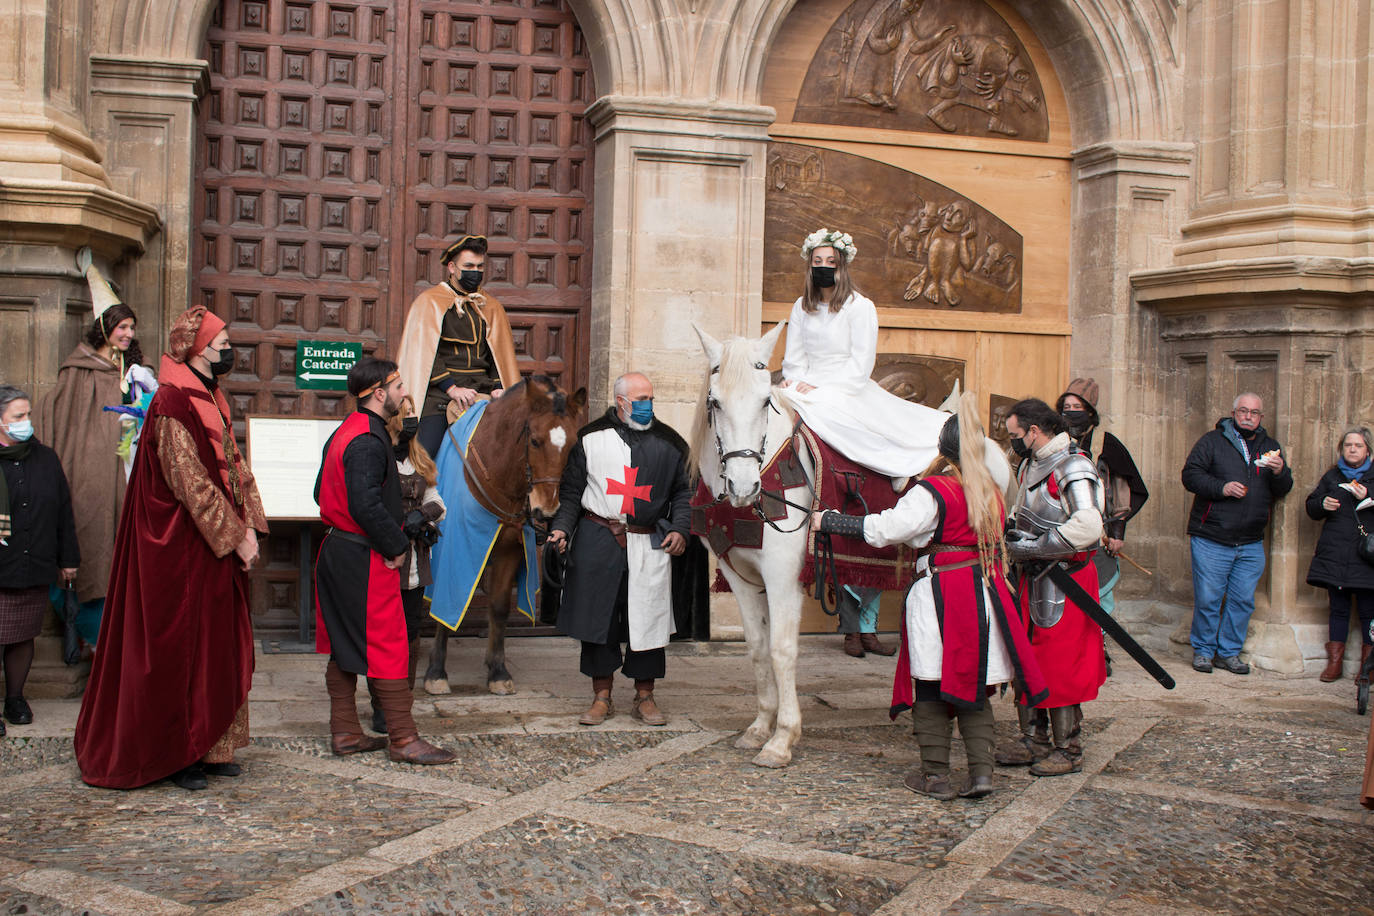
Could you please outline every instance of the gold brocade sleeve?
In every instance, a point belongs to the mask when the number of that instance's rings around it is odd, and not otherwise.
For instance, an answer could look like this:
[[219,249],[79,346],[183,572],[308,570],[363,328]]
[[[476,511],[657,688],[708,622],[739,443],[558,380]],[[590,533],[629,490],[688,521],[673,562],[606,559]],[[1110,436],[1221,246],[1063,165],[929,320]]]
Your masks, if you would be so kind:
[[240,454],[237,458],[247,524],[263,535],[267,534],[269,529],[259,490],[247,462]]
[[[201,462],[194,442],[188,430],[177,421],[169,417],[159,417],[157,431],[157,455],[162,471],[175,498],[187,509],[200,532],[216,557],[225,557],[234,551],[246,534],[248,525],[237,516],[229,499],[212,481],[207,470]],[[257,512],[262,513],[260,498],[257,502]],[[253,486],[250,491],[256,498],[257,488]]]

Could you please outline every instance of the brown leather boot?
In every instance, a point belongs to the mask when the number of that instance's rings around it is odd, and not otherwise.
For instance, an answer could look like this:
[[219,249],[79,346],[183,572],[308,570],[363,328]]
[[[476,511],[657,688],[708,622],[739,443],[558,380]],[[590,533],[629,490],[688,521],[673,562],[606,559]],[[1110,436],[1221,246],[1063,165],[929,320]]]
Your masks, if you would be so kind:
[[883,656],[891,656],[897,653],[897,649],[895,646],[889,646],[881,642],[878,638],[876,634],[868,633],[862,633],[860,636],[860,642],[864,651]]
[[330,701],[330,716],[331,750],[334,755],[342,756],[378,750],[387,746],[387,738],[364,735],[358,716],[356,705],[356,687],[357,675],[342,671],[332,657],[327,666],[325,678]]
[[1046,757],[1030,766],[1030,773],[1038,777],[1062,775],[1082,771],[1082,752],[1080,740],[1081,724],[1081,714],[1078,705],[1049,709],[1049,716],[1053,734],[1054,750]]
[[1006,766],[1028,766],[1048,756],[1053,748],[1049,736],[1048,718],[1044,715],[1044,711],[1026,707],[1018,704],[1016,708],[1020,733],[1020,737],[1000,743],[996,748],[994,756],[997,765]]
[[413,696],[404,679],[383,679],[369,678],[369,687],[378,699],[387,721],[391,743],[389,754],[391,760],[419,765],[441,765],[455,762],[457,756],[446,749],[432,745],[419,737],[412,713]]
[[1319,676],[1319,681],[1327,683],[1333,682],[1341,678],[1343,662],[1346,647],[1346,643],[1333,641],[1325,643],[1325,649],[1327,657],[1327,664]]
[[599,726],[614,715],[613,703],[611,697],[613,682],[613,676],[593,677],[594,698],[590,706],[579,719],[579,724],[587,726]]
[[844,636],[843,648],[845,653],[851,657],[862,658],[865,654],[860,634],[856,633],[846,633]]
[[644,692],[637,691],[633,703],[631,713],[632,718],[639,720],[650,726],[665,726],[669,720],[656,705],[652,691]]

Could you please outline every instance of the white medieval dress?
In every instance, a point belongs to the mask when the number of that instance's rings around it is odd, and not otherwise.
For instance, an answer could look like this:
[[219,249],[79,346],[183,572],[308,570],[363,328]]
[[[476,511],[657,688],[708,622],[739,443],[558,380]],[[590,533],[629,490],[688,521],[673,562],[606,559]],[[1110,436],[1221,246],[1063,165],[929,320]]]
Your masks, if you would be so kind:
[[[855,292],[837,313],[824,306],[812,313],[805,310],[800,297],[794,305],[788,324],[782,372],[789,387],[778,389],[778,393],[826,443],[855,462],[891,477],[915,477],[934,461],[939,432],[949,414],[911,402],[887,392],[871,378],[876,356],[878,323],[873,301]],[[804,394],[796,389],[800,381],[815,387]]]

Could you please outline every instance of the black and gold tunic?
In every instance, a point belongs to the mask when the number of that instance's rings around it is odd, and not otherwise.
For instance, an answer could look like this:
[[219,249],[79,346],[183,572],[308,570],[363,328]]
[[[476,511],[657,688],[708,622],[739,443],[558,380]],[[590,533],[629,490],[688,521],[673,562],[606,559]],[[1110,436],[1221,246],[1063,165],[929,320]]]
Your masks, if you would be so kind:
[[459,298],[443,315],[439,340],[429,378],[423,410],[423,415],[442,414],[449,400],[446,390],[454,385],[470,388],[485,394],[502,386],[487,338],[488,329],[486,320],[464,294],[454,291]]

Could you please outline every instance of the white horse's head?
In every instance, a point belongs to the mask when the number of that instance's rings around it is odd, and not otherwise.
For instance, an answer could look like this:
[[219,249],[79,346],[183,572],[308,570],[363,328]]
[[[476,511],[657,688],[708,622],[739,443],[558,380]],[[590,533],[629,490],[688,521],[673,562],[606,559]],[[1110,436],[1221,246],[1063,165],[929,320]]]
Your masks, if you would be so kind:
[[714,452],[725,487],[725,494],[736,507],[751,505],[760,496],[760,472],[768,456],[765,452],[772,386],[770,372],[767,367],[785,323],[780,323],[759,339],[733,338],[723,343],[694,325],[710,364],[703,415],[699,420],[695,446],[702,458],[706,450]]

